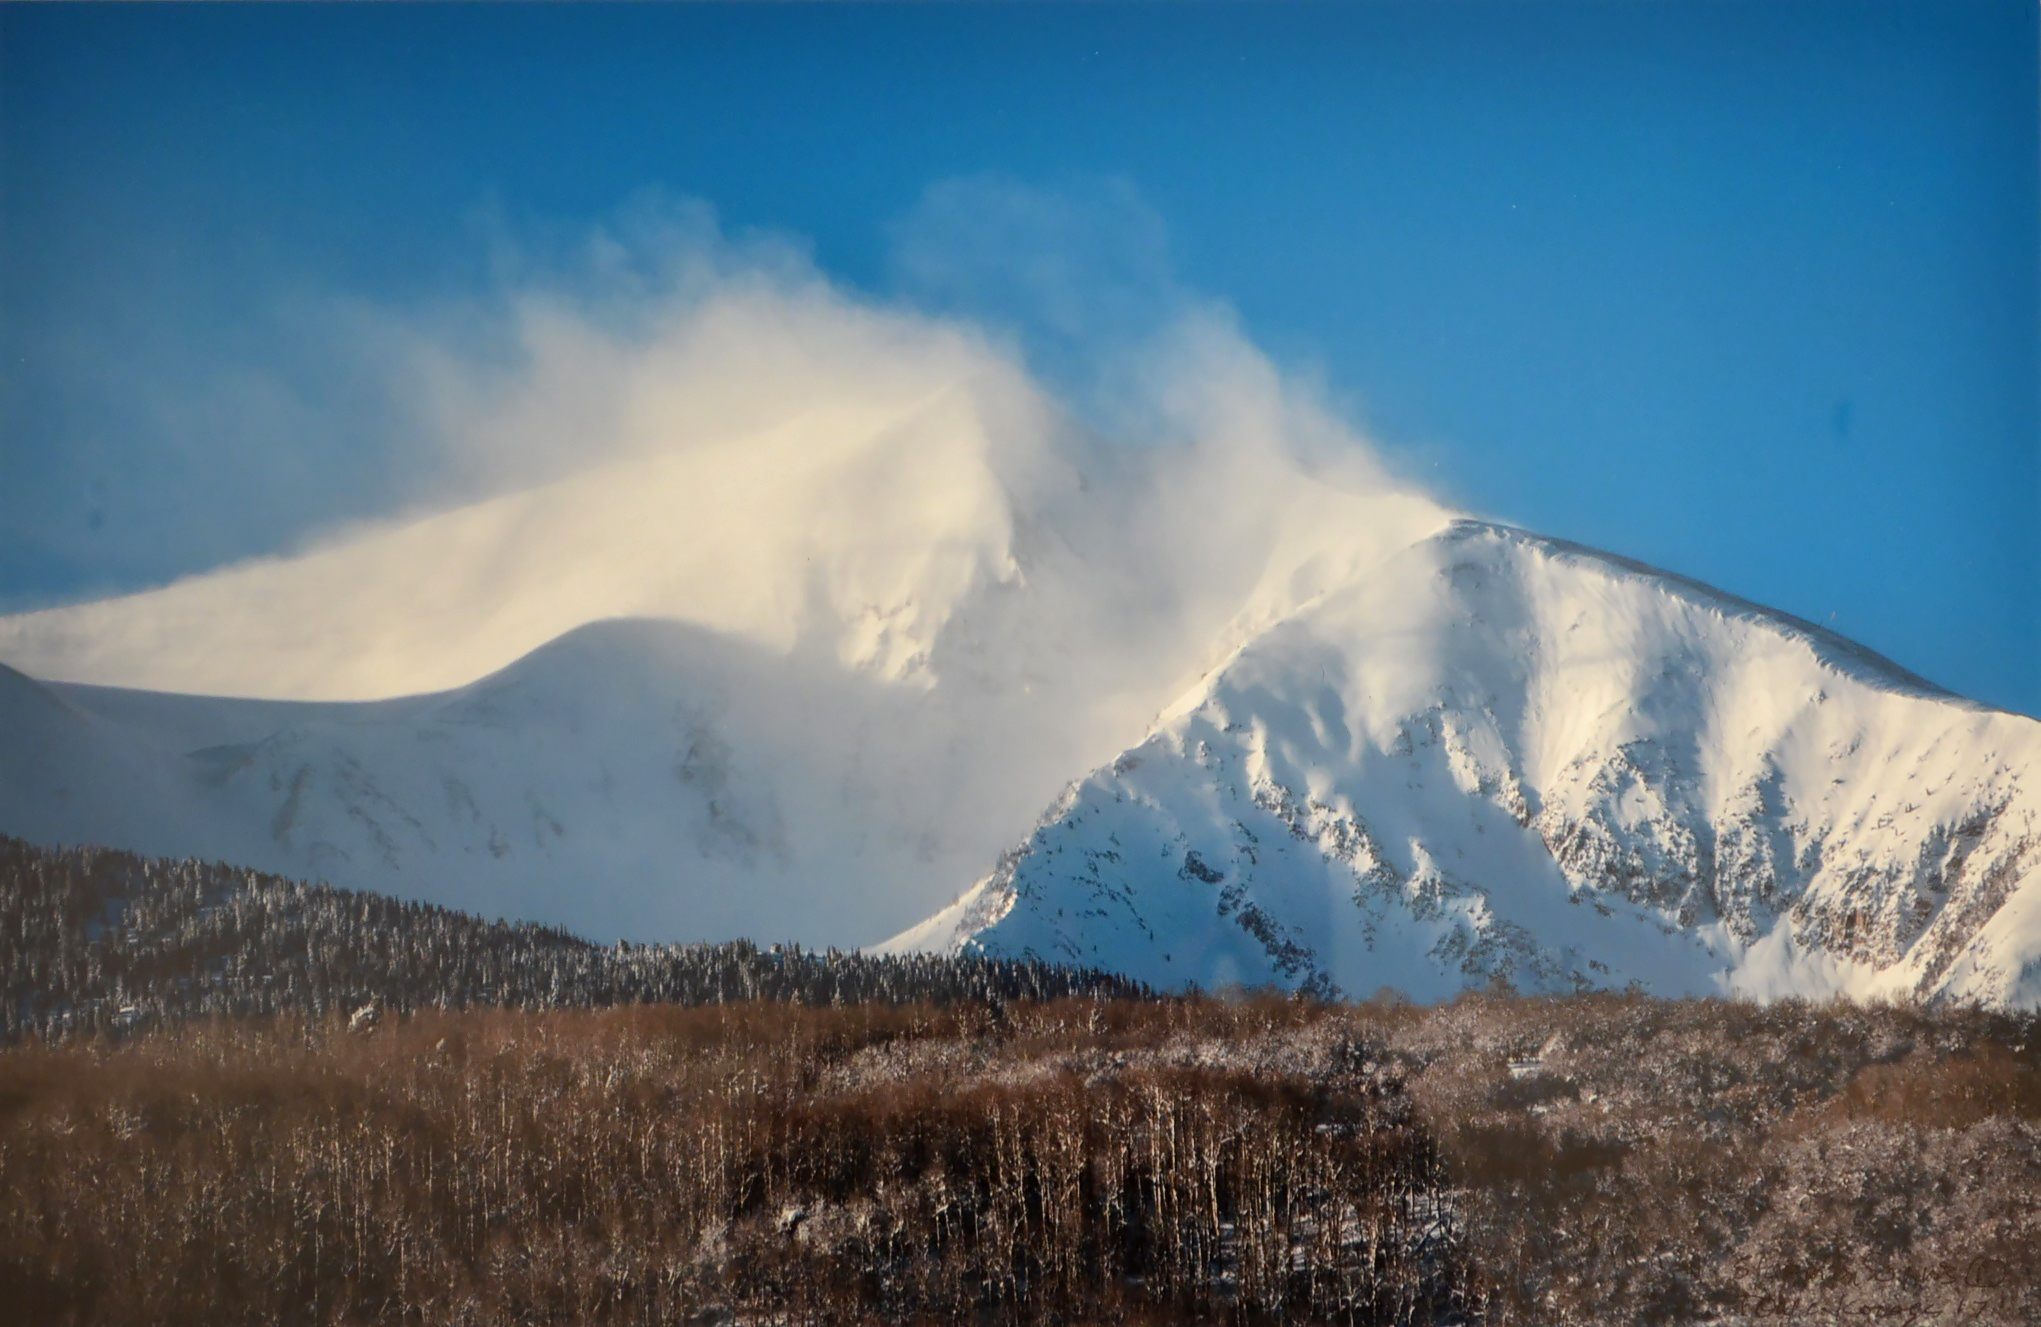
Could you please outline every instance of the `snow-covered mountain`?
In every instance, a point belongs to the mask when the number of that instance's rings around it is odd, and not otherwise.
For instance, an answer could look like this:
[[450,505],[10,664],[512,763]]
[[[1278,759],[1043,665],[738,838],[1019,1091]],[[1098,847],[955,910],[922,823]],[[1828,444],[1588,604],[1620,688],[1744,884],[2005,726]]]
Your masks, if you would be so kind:
[[1452,514],[1392,481],[1260,368],[1196,374],[1195,442],[1118,448],[1064,438],[1027,388],[973,350],[959,372],[875,385],[852,403],[610,453],[557,478],[128,597],[0,618],[0,696],[0,834],[214,859],[472,910],[646,940],[785,939],[850,947],[901,930],[976,880],[956,904],[887,943],[1070,959],[1168,986],[1239,982],[1437,995],[1502,977],[1523,988],[1952,995],[2041,1004],[2041,723],[1965,703],[1821,630],[1646,567]]
[[1327,591],[1250,639],[1170,708],[1145,739],[1072,786],[1017,848],[951,907],[887,943],[886,949],[965,949],[1110,966],[1157,985],[1267,983],[1365,995],[1385,986],[1426,998],[1497,980],[1540,992],[1635,985],[1651,992],[1951,997],[2041,1005],[2041,722],[1968,703],[1825,631],[1671,575],[1508,527],[1463,520]]
[[[1160,986],[1241,982],[1431,997],[1501,978],[1528,990],[1637,985],[1652,991],[1952,996],[2041,1005],[2041,722],[1969,704],[1820,629],[1624,560],[1493,524],[1410,520],[1386,556],[1380,543],[1272,539],[1168,649],[1066,660],[1040,629],[1070,619],[1086,551],[1039,531],[1016,542],[1015,574],[955,596],[910,678],[847,663],[831,637],[784,649],[679,620],[611,620],[580,627],[484,679],[444,692],[358,703],[213,698],[35,680],[0,666],[0,833],[223,860],[606,935],[691,939],[749,935],[852,946],[905,924],[963,881],[979,879],[955,904],[881,947],[972,950],[1107,966]],[[1017,846],[984,871],[1073,768],[1096,763]],[[1186,691],[1201,633],[1211,668]]]
[[[81,842],[236,862],[278,873],[637,940],[791,939],[810,945],[863,945],[922,918],[980,874],[1072,777],[1140,738],[1161,707],[1240,642],[1446,521],[1440,507],[1383,481],[1358,455],[1305,468],[1279,442],[1295,423],[1278,403],[1200,421],[1199,441],[1115,449],[1063,438],[1029,388],[981,350],[938,348],[925,372],[849,372],[836,329],[803,352],[839,390],[735,376],[725,420],[703,424],[704,375],[648,374],[642,440],[604,446],[565,474],[409,518],[333,533],[303,551],[220,569],[128,596],[0,618],[0,831],[46,845]],[[874,362],[899,369],[887,334]]]
[[948,694],[887,684],[806,652],[780,653],[681,622],[627,619],[583,626],[489,677],[447,692],[366,703],[247,701],[41,682],[0,666],[0,831],[48,844],[95,843],[172,856],[196,856],[507,917],[558,923],[597,937],[694,940],[745,937],[851,947],[906,923],[971,877],[1060,784],[1063,776],[998,770],[957,738],[967,721],[998,743],[1023,741],[1029,726],[1024,711],[979,697],[960,714]]

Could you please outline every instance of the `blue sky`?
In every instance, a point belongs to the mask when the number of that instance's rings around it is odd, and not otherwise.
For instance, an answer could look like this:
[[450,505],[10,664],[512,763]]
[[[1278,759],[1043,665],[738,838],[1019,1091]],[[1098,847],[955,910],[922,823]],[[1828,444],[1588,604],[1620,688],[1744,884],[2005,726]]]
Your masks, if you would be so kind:
[[[1001,254],[1055,255],[1098,300],[1094,324],[1176,287],[1230,303],[1246,333],[1284,363],[1315,375],[1402,467],[1462,506],[1673,569],[1839,629],[1949,688],[2041,715],[2041,65],[2033,4],[1936,3],[993,7],[0,7],[0,610],[142,586],[284,546],[327,522],[380,511],[410,479],[402,425],[378,412],[374,375],[332,348],[331,310],[444,305],[502,281],[504,235],[530,247],[612,217],[646,194],[707,201],[731,231],[791,235],[845,286],[1015,326],[1049,377],[1079,375],[1093,324],[1073,338],[1025,281],[1003,280]],[[969,279],[931,284],[906,255],[933,187],[987,176],[1070,206],[987,245]]]

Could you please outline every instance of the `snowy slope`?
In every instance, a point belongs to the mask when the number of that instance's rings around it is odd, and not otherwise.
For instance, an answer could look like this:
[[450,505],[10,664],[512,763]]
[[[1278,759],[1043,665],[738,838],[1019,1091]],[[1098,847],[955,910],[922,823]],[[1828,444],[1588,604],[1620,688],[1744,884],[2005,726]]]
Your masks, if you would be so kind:
[[49,843],[101,842],[108,825],[108,807],[119,807],[119,838],[162,852],[180,854],[204,837],[199,809],[187,782],[124,727],[75,703],[64,689],[48,686],[0,664],[0,833],[19,826]]
[[890,949],[967,947],[1106,965],[1159,985],[1273,982],[1364,995],[1386,985],[1425,998],[1502,978],[1525,990],[1637,986],[1654,992],[1951,996],[2041,1005],[2041,723],[1962,702],[1835,636],[1671,575],[1505,527],[1466,521],[1327,592],[1253,638],[1170,709],[1145,740],[1075,785],[999,867],[947,910],[887,943]]
[[555,479],[419,517],[345,532],[306,552],[232,566],[139,594],[1,619],[0,739],[0,830],[41,844],[86,841],[162,854],[196,855],[474,910],[648,940],[786,939],[851,947],[897,931],[975,878],[1070,778],[1140,738],[1161,708],[1242,640],[1444,524],[1441,508],[1367,474],[1324,474],[1249,442],[1066,455],[1023,427],[1030,411],[1001,405],[978,376],[955,390],[882,383],[856,402],[799,410],[769,426],[627,450]]
[[[851,946],[897,931],[976,878],[959,903],[889,942],[894,948],[975,946],[1110,966],[1160,985],[1245,981],[1438,995],[1500,977],[1537,990],[1637,983],[1653,990],[1965,995],[2041,1004],[2041,723],[1969,705],[1821,630],[1620,559],[1450,514],[1361,465],[1299,462],[1282,444],[1284,410],[1224,416],[1211,445],[1067,452],[1020,427],[1034,409],[916,381],[758,428],[618,454],[553,480],[125,598],[0,619],[0,832],[211,859],[643,941],[754,937]],[[1089,770],[1015,851],[999,856],[1077,771]]]
[[851,945],[901,925],[974,874],[1061,778],[1001,775],[956,738],[965,720],[1007,743],[1025,738],[1027,716],[980,701],[963,714],[927,690],[887,685],[810,654],[775,652],[681,623],[619,620],[585,626],[482,681],[444,693],[359,704],[240,701],[37,682],[0,668],[0,831],[46,843],[89,842],[220,860],[499,915],[566,924],[588,935],[683,940],[745,936]]

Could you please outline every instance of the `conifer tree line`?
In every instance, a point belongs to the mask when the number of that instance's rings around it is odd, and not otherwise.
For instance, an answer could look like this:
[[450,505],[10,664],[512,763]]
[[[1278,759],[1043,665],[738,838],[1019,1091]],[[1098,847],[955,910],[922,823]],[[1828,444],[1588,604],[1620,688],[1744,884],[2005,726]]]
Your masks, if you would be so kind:
[[885,957],[749,943],[598,946],[559,928],[489,921],[435,906],[285,879],[211,862],[154,859],[94,846],[50,850],[0,835],[0,1044],[38,1036],[124,1032],[188,1017],[350,1012],[372,1003],[392,1011],[487,1006],[547,1009],[650,1003],[694,1005],[759,999],[807,1004],[996,1002],[1144,994],[1139,984],[1113,975],[1029,961],[928,955]]

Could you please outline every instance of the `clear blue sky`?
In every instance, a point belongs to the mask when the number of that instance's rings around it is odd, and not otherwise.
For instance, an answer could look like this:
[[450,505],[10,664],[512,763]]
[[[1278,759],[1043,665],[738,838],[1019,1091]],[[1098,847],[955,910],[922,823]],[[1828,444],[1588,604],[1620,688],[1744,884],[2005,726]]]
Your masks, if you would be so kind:
[[[1310,367],[1425,480],[1467,507],[1658,564],[1835,627],[1947,687],[2041,715],[2041,102],[2034,3],[1852,3],[1040,7],[0,6],[0,609],[149,584],[286,543],[316,522],[376,509],[403,465],[365,437],[348,376],[308,370],[317,339],[290,319],[334,293],[398,307],[484,287],[490,269],[477,218],[564,227],[599,220],[645,189],[709,201],[729,224],[799,234],[833,278],[882,297],[894,292],[897,227],[932,183],[989,171],[1046,190],[1129,186],[1167,227],[1177,281],[1234,306],[1248,335],[1288,363]],[[295,401],[261,452],[191,442],[247,423],[208,417],[207,383],[287,382]]]

